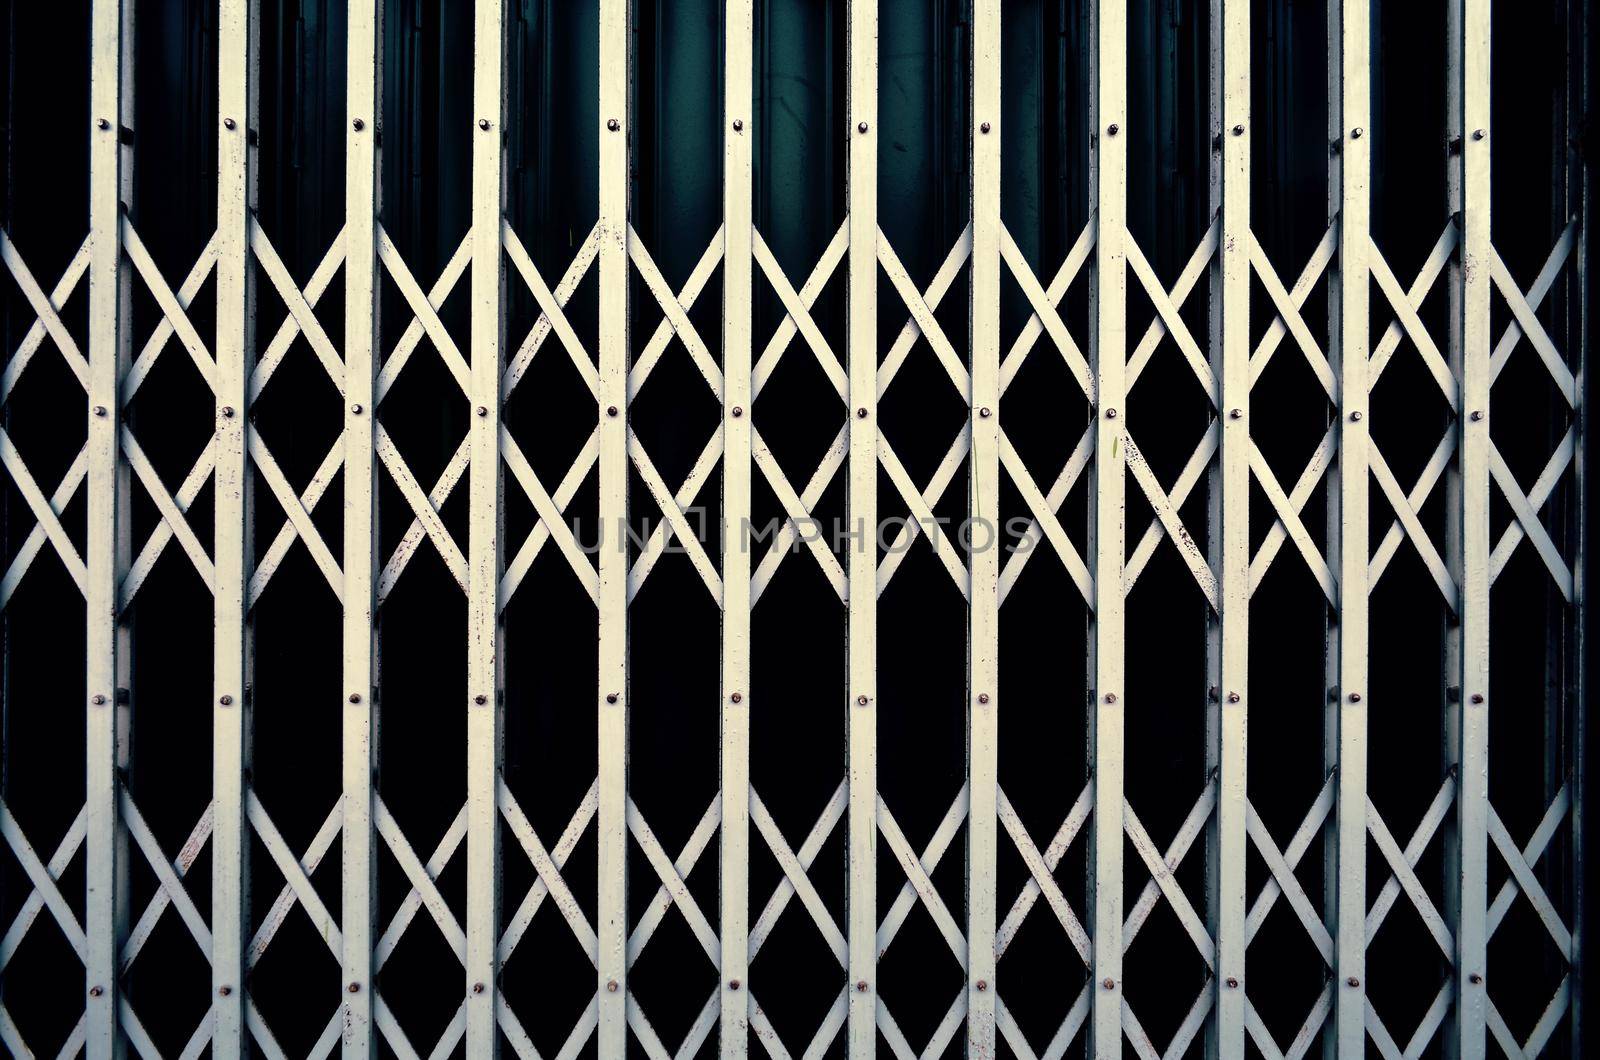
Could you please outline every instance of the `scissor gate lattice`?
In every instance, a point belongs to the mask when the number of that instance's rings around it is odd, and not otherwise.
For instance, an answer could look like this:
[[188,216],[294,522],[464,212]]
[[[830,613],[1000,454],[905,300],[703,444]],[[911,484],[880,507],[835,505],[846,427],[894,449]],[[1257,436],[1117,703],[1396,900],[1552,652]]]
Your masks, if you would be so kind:
[[[1007,225],[1009,43],[1024,3],[953,4],[967,203],[954,244],[915,252],[881,220],[880,202],[925,191],[880,183],[880,163],[903,147],[886,74],[902,3],[839,0],[843,100],[829,129],[846,189],[801,269],[770,229],[763,121],[790,120],[759,99],[785,3],[713,2],[722,207],[709,242],[640,216],[641,14],[630,0],[580,5],[598,62],[586,70],[591,154],[546,131],[531,162],[521,157],[526,28],[562,5],[471,0],[471,37],[440,61],[471,69],[470,114],[443,114],[471,167],[459,227],[429,252],[383,202],[385,155],[416,131],[386,111],[386,85],[427,27],[361,0],[344,11],[343,220],[303,270],[258,204],[263,154],[266,0],[213,0],[215,211],[203,249],[180,263],[133,206],[142,153],[134,97],[154,0],[87,0],[88,110],[60,116],[87,145],[87,233],[62,267],[43,267],[16,223],[0,231],[9,297],[0,436],[7,506],[0,583],[7,647],[0,1040],[13,1055],[517,1055],[806,1056],[1232,1057],[1581,1054],[1582,756],[1587,232],[1585,5],[1549,3],[1565,39],[1551,161],[1494,154],[1491,0],[1436,3],[1445,142],[1430,147],[1446,201],[1404,205],[1447,219],[1429,247],[1386,247],[1375,213],[1375,71],[1406,62],[1375,34],[1375,0],[1326,0],[1326,232],[1302,262],[1261,229],[1259,87],[1259,2],[1070,4],[1043,44],[1081,72],[1081,186],[1063,186],[1082,230],[1047,261],[1036,233]],[[651,633],[639,613],[653,575],[690,615],[715,613],[719,690],[694,703],[718,768],[710,804],[667,808],[630,786],[635,665]],[[826,799],[787,795],[785,773],[750,750],[763,705],[758,627],[781,576],[816,580],[845,649],[836,698],[810,708],[846,745]],[[910,801],[879,782],[907,745],[879,736],[891,590],[915,581],[962,615],[966,754],[958,777],[932,769]],[[1194,246],[1158,249],[1131,191],[1149,108],[1129,77],[1156,10],[1207,20],[1197,69],[1209,218]],[[262,713],[257,609],[281,575],[335,620],[340,688],[314,702],[339,780],[330,801],[256,783],[283,766],[251,751]],[[436,782],[381,759],[380,698],[389,699],[379,632],[413,580],[429,577],[458,692],[432,754],[451,761],[429,817],[396,800]],[[591,621],[594,677],[565,711],[594,734],[593,782],[571,803],[549,803],[508,768],[520,652],[539,659],[541,629]],[[1202,768],[1167,775],[1160,810],[1134,774],[1149,727],[1138,690],[1169,649],[1137,634],[1130,602],[1162,594],[1186,607],[1204,673],[1180,708],[1203,722]],[[213,609],[185,663],[211,669],[210,703],[166,722],[210,752],[178,775],[140,776],[133,718],[176,710],[132,668],[138,641],[178,615],[167,586],[198,578]],[[1254,593],[1285,566],[1314,594],[1325,645],[1320,702],[1264,686],[1282,619]],[[587,170],[591,217],[556,239],[520,223],[508,190],[521,166]],[[1251,777],[1271,716],[1292,710],[1322,729],[1314,781],[1287,795]],[[1514,581],[1551,645],[1527,673],[1491,673],[1491,618]],[[1552,188],[1554,242],[1540,260],[1496,250],[1502,231],[1544,231],[1490,189],[1492,176]],[[802,369],[822,396],[804,415],[833,436],[799,465],[764,415]],[[1386,574],[1443,630],[1403,668],[1378,624]],[[1005,676],[1017,654],[1005,604],[1023,612],[1087,689]],[[1061,769],[1043,783],[1011,777],[1005,732],[1056,715]],[[294,931],[316,956],[291,1007],[254,988],[253,974]],[[1415,799],[1395,798],[1376,756],[1405,711],[1434,735],[1407,763]],[[817,955],[806,1022],[776,1015],[801,973],[760,951],[802,933]],[[1512,762],[1490,735],[1496,709],[1546,734],[1542,763]],[[528,965],[582,984],[575,1005],[504,985]],[[1425,975],[1387,979],[1378,946],[1405,929]],[[1055,418],[1044,428],[1006,416],[1053,372]],[[38,696],[35,621],[57,630],[54,691]],[[683,981],[666,993],[631,978],[655,943]],[[11,738],[38,711],[75,736],[52,750]],[[651,404],[716,410],[659,441]],[[210,434],[179,442],[166,417],[211,403]],[[1500,930],[1538,958],[1539,973],[1490,961]],[[430,401],[449,430],[424,446],[403,420]],[[283,423],[341,410],[313,453]],[[553,394],[557,366],[582,407],[572,439]],[[399,971],[407,945],[425,948],[435,990]],[[897,989],[893,948],[903,929],[921,968]],[[32,782],[44,762],[74,792],[70,809]],[[1293,408],[1256,386],[1285,373],[1304,384]],[[740,546],[764,503],[782,515],[774,536]],[[1388,428],[1386,414],[1436,408],[1438,426]],[[964,521],[1013,529],[1013,548],[987,547]],[[1279,445],[1286,421],[1310,425],[1311,444]],[[581,606],[547,614],[557,580]],[[210,785],[196,807],[165,792]],[[897,418],[900,393],[927,409]]]

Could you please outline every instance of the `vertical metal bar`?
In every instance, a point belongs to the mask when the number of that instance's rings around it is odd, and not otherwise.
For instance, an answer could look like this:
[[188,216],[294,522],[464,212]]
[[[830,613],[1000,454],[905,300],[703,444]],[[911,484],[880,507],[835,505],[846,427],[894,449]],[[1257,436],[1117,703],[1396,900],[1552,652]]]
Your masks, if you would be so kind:
[[1095,802],[1087,900],[1093,939],[1091,1049],[1098,1060],[1121,1060],[1122,1048],[1124,725],[1124,603],[1126,451],[1122,439],[1125,431],[1127,139],[1127,0],[1095,0],[1088,41],[1092,72],[1089,182],[1098,233],[1090,289],[1090,348],[1097,393],[1097,433],[1090,494],[1092,498],[1088,546],[1094,562],[1095,604],[1088,644],[1091,687],[1090,736]]
[[1217,1018],[1212,1037],[1217,1056],[1242,1056],[1245,1050],[1246,872],[1249,569],[1250,435],[1250,175],[1252,128],[1250,106],[1250,9],[1248,0],[1213,0],[1212,37],[1212,203],[1219,216],[1221,236],[1211,275],[1212,361],[1220,385],[1221,445],[1211,484],[1215,509],[1212,553],[1220,589],[1210,644],[1215,693],[1209,709],[1219,782],[1212,871],[1216,873],[1212,927],[1217,948],[1214,984],[1217,991]]
[[971,270],[970,341],[971,356],[969,517],[968,768],[969,790],[967,901],[968,925],[968,1057],[996,1056],[995,950],[997,873],[999,578],[1000,571],[999,510],[1000,238],[1002,38],[1000,0],[976,0],[973,7],[971,127],[969,131],[973,245]]
[[1459,591],[1460,789],[1457,805],[1456,924],[1456,1030],[1458,1055],[1469,1060],[1486,1055],[1486,1001],[1484,987],[1487,936],[1488,790],[1490,476],[1489,472],[1490,306],[1492,258],[1490,204],[1490,0],[1460,0],[1460,45],[1450,45],[1452,76],[1460,79],[1458,105],[1463,136],[1460,155],[1461,290],[1459,510],[1460,562],[1455,573]]
[[218,1057],[238,1057],[245,1051],[243,954],[248,926],[247,826],[245,816],[244,771],[248,764],[249,628],[245,592],[251,569],[251,481],[247,455],[248,385],[254,337],[254,301],[250,262],[249,229],[255,202],[252,137],[256,121],[258,48],[256,0],[221,0],[218,25],[219,91],[218,101],[217,282],[214,509],[215,539],[213,694],[212,975],[214,1025],[212,1044]]
[[504,294],[502,244],[505,84],[504,0],[476,0],[474,38],[474,101],[476,132],[473,140],[472,183],[471,345],[470,384],[474,409],[470,418],[468,632],[467,900],[465,990],[467,1016],[466,1050],[473,1057],[497,1056],[500,1038],[495,1021],[498,970],[499,860],[497,790],[502,748],[502,674],[498,588],[501,562],[500,389]]
[[1368,585],[1368,296],[1370,138],[1365,134],[1370,117],[1370,17],[1368,0],[1338,0],[1329,6],[1331,163],[1329,184],[1330,210],[1339,227],[1338,271],[1330,280],[1330,344],[1339,376],[1340,444],[1337,493],[1330,522],[1330,549],[1337,547],[1340,591],[1336,631],[1329,637],[1337,666],[1329,730],[1337,749],[1338,791],[1335,814],[1336,881],[1333,885],[1336,992],[1334,1031],[1340,1060],[1356,1060],[1364,1055],[1366,914]]
[[597,698],[599,771],[598,838],[598,1045],[600,1060],[621,1060],[627,1050],[626,957],[627,754],[628,732],[627,498],[628,486],[627,426],[629,181],[631,125],[631,0],[599,0],[599,45],[598,260],[599,274],[599,513],[602,542],[598,557],[599,685]]
[[749,991],[742,986],[748,980],[749,882],[750,560],[746,531],[751,515],[751,456],[752,288],[753,130],[747,127],[753,118],[754,0],[727,0],[725,9],[723,259],[724,309],[723,353],[725,382],[722,559],[723,584],[721,770],[722,782],[721,865],[721,1054],[724,1060],[738,1060],[748,1054]]
[[876,856],[877,708],[876,685],[877,566],[875,541],[877,520],[877,202],[878,0],[849,0],[846,29],[849,137],[847,181],[849,235],[847,333],[850,404],[854,410],[850,423],[847,510],[852,535],[848,560],[848,811],[848,1052],[851,1060],[870,1060],[876,1053]]
[[379,744],[373,701],[377,691],[376,576],[377,557],[375,373],[379,362],[377,223],[380,207],[378,130],[383,37],[381,0],[351,0],[348,22],[346,160],[344,500],[343,733],[343,796],[341,933],[343,945],[343,1054],[346,1060],[376,1056],[373,1014],[372,956],[376,910],[374,783]]
[[86,891],[84,912],[86,997],[85,1048],[89,1060],[109,1060],[121,1050],[117,1032],[118,964],[124,926],[119,919],[118,868],[119,822],[117,810],[119,750],[118,705],[119,647],[118,598],[124,555],[119,519],[126,480],[119,470],[120,382],[123,366],[123,285],[120,226],[125,163],[119,133],[124,116],[124,63],[131,67],[131,38],[120,0],[94,0],[91,11],[90,164],[89,366],[87,447],[86,584]]

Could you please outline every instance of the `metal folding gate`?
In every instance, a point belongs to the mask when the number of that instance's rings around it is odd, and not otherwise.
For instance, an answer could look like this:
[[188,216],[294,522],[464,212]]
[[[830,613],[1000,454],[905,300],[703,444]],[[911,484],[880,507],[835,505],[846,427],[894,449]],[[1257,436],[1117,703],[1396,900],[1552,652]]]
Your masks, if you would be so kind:
[[1141,1057],[1582,1055],[1584,644],[1589,27],[1583,1],[949,0],[588,0],[66,0],[7,6],[3,419],[4,788],[0,808],[0,1040],[13,1055],[651,1056]]

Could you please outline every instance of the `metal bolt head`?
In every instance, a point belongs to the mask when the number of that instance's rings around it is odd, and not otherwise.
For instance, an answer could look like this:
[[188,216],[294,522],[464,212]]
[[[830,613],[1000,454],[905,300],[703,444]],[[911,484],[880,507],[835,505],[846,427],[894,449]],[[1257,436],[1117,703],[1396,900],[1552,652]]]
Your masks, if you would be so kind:
[[1118,702],[1118,698],[1115,692],[1107,692],[1104,697],[1104,701],[1108,704],[1114,704]]
[[608,704],[616,704],[619,698],[618,694],[614,692],[607,694],[605,698]]
[[477,124],[481,131],[487,131],[491,128],[491,124],[489,120],[485,118],[480,118]]
[[864,407],[857,408],[857,418],[864,419],[868,417],[868,410]]
[[742,702],[742,693],[738,692],[733,692],[730,697],[731,702],[737,704]]
[[476,415],[481,418],[487,417],[489,409],[483,405],[478,405],[475,410]]
[[488,698],[485,694],[480,693],[473,696],[473,700],[476,705],[486,705]]
[[1475,141],[1481,141],[1485,139],[1487,134],[1485,129],[1481,128],[1473,130],[1472,137]]
[[225,984],[218,987],[218,992],[219,996],[226,997],[230,996],[232,992],[232,987]]
[[1363,413],[1358,410],[1349,413],[1349,418],[1351,422],[1360,422],[1363,418]]
[[89,996],[97,998],[102,996],[105,992],[103,987],[97,985],[90,988],[88,992]]
[[230,406],[221,406],[220,412],[223,418],[228,419],[232,418],[234,414],[234,409]]
[[236,128],[236,124],[235,120],[231,118],[224,118],[223,123],[224,127],[229,130],[232,130]]
[[1108,977],[1103,979],[1101,984],[1104,989],[1108,991],[1114,990],[1116,986],[1114,979]]
[[735,118],[732,123],[732,127],[735,132],[742,131],[744,126],[742,119]]
[[979,979],[974,984],[977,991],[981,992],[985,992],[988,987],[987,980]]
[[1481,705],[1485,700],[1483,693],[1473,693],[1470,697],[1470,702],[1476,705]]
[[1476,985],[1483,983],[1483,976],[1479,973],[1473,972],[1468,975],[1469,982]]
[[978,704],[987,704],[990,699],[989,695],[986,693],[980,693],[977,697]]
[[361,415],[363,411],[363,405],[356,403],[349,406],[353,415]]
[[1242,124],[1235,124],[1232,128],[1232,134],[1237,137],[1243,135],[1245,131],[1245,126]]
[[987,419],[992,415],[992,411],[990,408],[985,406],[980,408],[978,411],[979,417]]
[[347,987],[347,992],[353,994],[359,993],[361,988],[359,982],[350,982]]
[[1117,136],[1120,130],[1120,125],[1113,123],[1108,126],[1107,132],[1109,136]]
[[988,122],[983,122],[980,126],[980,132],[987,135],[991,130],[991,124]]
[[1109,408],[1105,410],[1105,418],[1112,421],[1118,417],[1118,411],[1114,408]]
[[219,702],[223,707],[231,706],[233,702],[233,696],[225,694],[219,697]]
[[868,989],[868,984],[866,980],[859,980],[856,984],[856,988],[858,992],[866,992]]
[[1241,702],[1242,697],[1237,691],[1229,691],[1227,698],[1227,702],[1234,704]]
[[475,982],[472,987],[472,992],[475,994],[482,994],[485,992],[486,988],[485,984],[481,982]]
[[1364,134],[1364,129],[1361,127],[1354,127],[1350,133],[1350,138],[1353,140],[1362,138]]
[[1362,702],[1362,695],[1359,691],[1350,693],[1348,698],[1351,703],[1358,703]]
[[613,979],[608,981],[606,985],[607,991],[614,993],[618,991],[619,987],[617,981]]
[[1470,414],[1470,419],[1475,422],[1479,422],[1483,420],[1485,415],[1482,410],[1473,410]]
[[1237,988],[1239,984],[1237,977],[1228,977],[1226,980],[1226,985],[1230,988]]
[[743,414],[743,410],[741,406],[734,406],[731,410],[731,416],[736,419],[741,418]]
[[737,979],[731,979],[728,983],[728,987],[730,991],[738,991],[741,987],[741,981]]
[[352,704],[359,704],[363,698],[359,692],[351,692],[348,697],[348,701]]
[[1360,987],[1360,978],[1353,976],[1351,976],[1346,979],[1346,984],[1351,987]]
[[620,123],[618,119],[614,118],[607,119],[607,129],[610,131],[615,132],[620,129]]
[[356,118],[352,120],[352,128],[358,132],[364,129],[365,125],[364,120],[360,118]]
[[616,417],[619,413],[618,407],[614,405],[610,405],[606,411],[608,417]]
[[97,417],[106,417],[108,409],[103,405],[95,405],[92,410],[94,415]]
[[867,706],[869,701],[868,697],[864,694],[858,696],[856,701],[859,706]]
[[98,706],[105,705],[107,701],[107,697],[102,694],[97,694],[92,697],[91,703]]
[[865,121],[858,122],[857,128],[859,133],[864,134],[868,132],[869,128],[869,124]]
[[1229,411],[1229,418],[1233,420],[1238,420],[1243,418],[1243,414],[1242,409],[1234,408]]
[[102,117],[96,120],[97,129],[98,128],[103,131],[111,129],[111,122],[107,119]]

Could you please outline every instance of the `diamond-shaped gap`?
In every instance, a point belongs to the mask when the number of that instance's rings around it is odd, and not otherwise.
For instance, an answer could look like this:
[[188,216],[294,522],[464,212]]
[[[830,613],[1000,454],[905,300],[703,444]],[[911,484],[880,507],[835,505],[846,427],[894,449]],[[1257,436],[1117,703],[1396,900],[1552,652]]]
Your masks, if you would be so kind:
[[[15,378],[15,385],[3,404],[5,429],[38,485],[47,496],[52,494],[85,441],[88,410],[86,390],[47,331],[29,360]],[[82,278],[59,314],[80,355],[87,359],[87,280]],[[28,332],[36,316],[8,273],[0,272],[0,291],[4,291],[4,305],[18,341]],[[15,370],[16,349],[0,360],[6,369]],[[9,472],[0,471],[0,477],[10,478]]]
[[[1246,968],[1265,969],[1265,974],[1248,975],[1244,983],[1250,1001],[1278,1046],[1285,1047],[1297,1036],[1325,987],[1330,973],[1316,944],[1299,919],[1286,894],[1281,893],[1248,946]],[[1318,829],[1317,834],[1292,874],[1322,920],[1323,831]],[[1247,910],[1253,909],[1263,890],[1273,879],[1254,841],[1248,844],[1247,879]],[[1299,822],[1271,832],[1279,851],[1288,845]],[[1275,815],[1281,818],[1292,816],[1295,807],[1286,807]],[[1265,803],[1278,803],[1278,799],[1263,799]],[[1252,724],[1262,712],[1258,711],[1252,718]]]
[[[62,1049],[82,1013],[81,1006],[60,1003],[63,997],[79,998],[84,988],[84,967],[47,908],[40,910],[30,931],[21,939],[5,968],[5,1008],[26,1043],[39,1055],[51,1055]],[[32,888],[8,849],[0,853],[0,864],[4,864],[6,927]],[[81,852],[58,883],[61,893],[75,911],[81,926],[81,900],[84,890]],[[36,843],[36,852],[48,861],[49,850],[39,850]]]
[[[1404,490],[1409,491],[1431,456],[1442,434],[1452,425],[1452,413],[1446,397],[1409,333],[1402,330],[1398,344],[1382,373],[1371,385],[1368,419],[1371,438]],[[1442,353],[1446,350],[1448,301],[1446,282],[1435,282],[1417,313],[1429,337]],[[1380,286],[1374,282],[1370,294],[1369,336],[1376,349],[1398,316]],[[1390,260],[1399,277],[1416,275],[1409,258],[1402,265]]]
[[[162,329],[168,335],[136,394],[123,410],[123,422],[130,427],[148,458],[170,490],[183,480],[215,432],[216,398],[205,373],[213,373],[215,336],[216,273],[212,268],[184,315],[200,338],[207,367],[204,374],[194,357],[170,326]],[[137,364],[151,337],[166,319],[141,275],[132,274],[129,316],[133,355]],[[185,273],[168,271],[164,275],[175,294]],[[150,430],[142,430],[141,413],[148,408],[153,423]]]
[[[1323,382],[1292,334],[1286,331],[1252,387],[1249,420],[1250,435],[1285,494],[1291,493],[1304,468],[1312,461],[1327,429],[1332,407]],[[1252,328],[1250,348],[1255,352],[1277,315],[1259,276],[1252,272],[1251,303],[1257,326]],[[1325,356],[1329,345],[1326,334],[1325,284],[1317,284],[1299,313]],[[1306,519],[1308,531],[1312,521],[1322,523],[1321,519]],[[1270,505],[1256,510],[1270,512]]]
[[[1163,335],[1148,363],[1127,392],[1124,411],[1127,427],[1164,490],[1169,488],[1188,461],[1216,414],[1204,387],[1170,332]],[[1151,321],[1156,319],[1154,307],[1142,286],[1130,279],[1128,290],[1128,353],[1130,360]],[[1203,306],[1198,319],[1190,319],[1197,312],[1187,303],[1178,309],[1197,345],[1207,335]],[[1130,497],[1138,488],[1131,476],[1128,487]],[[1199,297],[1191,295],[1190,302],[1200,302]]]
[[[1422,1020],[1440,987],[1446,982],[1451,971],[1435,939],[1402,891],[1378,931],[1368,938],[1365,985],[1369,1001],[1396,1040],[1407,1041]],[[1443,878],[1442,837],[1435,836],[1415,869],[1441,914],[1445,908],[1435,882]],[[1367,870],[1369,903],[1374,902],[1391,874],[1390,867],[1369,836]],[[1413,821],[1398,814],[1385,816],[1402,848],[1407,845]]]
[[[793,894],[751,963],[749,989],[780,1040],[791,1055],[804,1054],[844,988],[846,973],[815,924],[798,894]],[[845,869],[846,826],[842,819],[820,850],[807,875],[817,889],[842,934],[847,929],[843,914],[847,875]],[[751,925],[753,929],[784,876],[776,859],[752,822],[750,866]],[[808,831],[808,826],[784,833],[797,855]],[[827,1052],[834,1053],[842,1039],[842,1030],[837,1033]],[[783,785],[775,783],[765,786],[775,797]]]
[[[1529,492],[1575,418],[1546,364],[1524,335],[1513,348],[1491,390],[1489,428],[1492,439],[1524,493]],[[1497,348],[1505,327],[1497,325],[1491,329]],[[1497,290],[1491,302],[1496,310],[1501,308],[1502,300]],[[1547,314],[1541,314],[1542,322],[1558,335]],[[1498,496],[1500,486],[1494,485],[1491,492]],[[1563,352],[1558,340],[1555,349]]]
[[[969,412],[965,394],[954,383],[926,335],[918,335],[895,375],[879,395],[878,417],[880,430],[919,489],[927,483],[943,459],[950,444],[965,425]],[[966,349],[965,298],[965,265],[934,314],[965,372]],[[879,319],[896,325],[888,330],[880,326],[880,357],[887,357],[911,314],[880,265],[879,274]],[[902,504],[888,502],[899,495],[890,492],[883,502],[885,514]]]
[[[304,907],[296,901],[249,974],[249,994],[277,1041],[291,1055],[308,1055],[338,1005],[342,965]],[[251,895],[253,910],[249,925],[251,942],[272,905],[276,902],[285,882],[260,837],[252,830],[249,854],[253,880]],[[337,925],[340,851],[337,839],[324,856],[319,869],[331,862],[335,870],[310,874],[315,888],[318,879],[332,879],[331,896],[319,887],[319,895]],[[305,855],[305,846],[284,836],[297,861]]]
[[[708,955],[676,902],[660,918],[657,927],[629,970],[628,990],[667,1049],[675,1053],[698,1018],[701,1007],[719,986],[718,966]],[[637,929],[644,910],[656,899],[662,884],[637,840],[631,833],[627,853],[629,865],[630,938]],[[694,900],[715,935],[718,927],[717,884],[717,840],[715,835],[685,881]],[[668,858],[676,861],[682,847],[656,833]]]
[[[881,950],[877,966],[877,993],[914,1051],[926,1051],[947,1010],[963,989],[964,970],[921,899],[916,897],[886,952]],[[965,933],[964,905],[961,901],[967,830],[963,821],[931,878],[960,930]],[[881,925],[907,881],[892,848],[880,832],[877,857],[877,908]],[[913,829],[896,814],[911,848],[920,859],[934,830]],[[943,791],[937,797],[929,796],[927,803],[944,802],[937,812],[942,816],[950,801]],[[965,1036],[958,1028],[951,1043],[961,1043]],[[910,814],[915,807],[906,804],[899,808]]]
[[[182,920],[175,905],[169,904],[157,921],[137,959],[127,969],[121,980],[123,994],[162,1055],[179,1054],[212,1005],[210,957]],[[188,874],[180,878],[184,890],[204,921],[210,925],[212,844],[208,841]],[[130,846],[128,881],[130,908],[142,912],[161,886],[142,851]],[[169,859],[181,843],[162,843],[163,855]]]
[[[1571,968],[1561,955],[1544,923],[1524,894],[1519,893],[1489,943],[1486,965],[1491,971],[1485,978],[1490,997],[1518,1041],[1524,1041],[1537,1024]],[[1500,891],[1501,881],[1492,877],[1488,894],[1491,902]],[[1555,882],[1547,872],[1540,872],[1536,866],[1535,875],[1548,887]],[[1498,849],[1490,853],[1491,866],[1501,863]],[[1571,923],[1566,911],[1559,902],[1556,909]],[[1495,968],[1503,971],[1498,977],[1491,973]],[[1514,979],[1505,972],[1515,968]]]
[[[501,966],[499,989],[542,1055],[556,1055],[596,994],[596,979],[593,963],[559,909],[553,896],[547,892],[513,951]],[[519,840],[502,821],[501,833],[502,849],[501,937],[538,877]],[[595,830],[591,821],[561,871],[561,879],[568,885],[592,931],[596,924],[594,901]],[[554,859],[562,825],[538,834],[547,851]],[[530,814],[539,807],[523,804]],[[562,811],[576,808],[563,805]]]
[[[463,993],[463,965],[425,906],[420,906],[377,977],[377,989],[415,1050],[430,1053],[460,1006]],[[387,843],[380,836],[376,849],[381,924],[387,929],[396,907],[411,889]],[[464,900],[466,845],[464,840],[438,880],[440,891],[456,916],[458,924],[462,922],[458,892]],[[431,833],[425,841],[412,843],[419,857],[426,863],[435,840]]]

